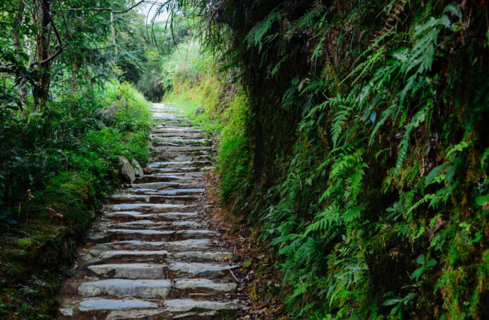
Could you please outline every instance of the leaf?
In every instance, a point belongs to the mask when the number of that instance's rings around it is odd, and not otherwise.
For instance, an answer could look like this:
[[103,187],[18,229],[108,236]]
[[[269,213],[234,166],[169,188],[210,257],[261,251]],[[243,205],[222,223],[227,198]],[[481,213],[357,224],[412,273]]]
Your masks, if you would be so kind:
[[445,180],[449,185],[453,179],[453,177],[456,171],[456,165],[450,165],[452,166],[448,167],[445,173]]
[[425,186],[429,185],[435,178],[439,176],[442,171],[448,164],[444,164],[440,165],[431,170],[430,172],[426,177],[424,183]]
[[372,111],[372,113],[370,115],[370,120],[373,121],[371,122],[375,124],[377,114],[376,111]]
[[388,306],[398,304],[402,302],[402,299],[398,298],[394,298],[386,300],[383,304],[383,306]]
[[471,240],[472,243],[476,243],[480,241],[482,238],[482,234],[480,232],[476,232],[475,235],[474,239]]
[[411,276],[411,280],[414,280],[415,278],[416,281],[421,277],[425,270],[425,268],[426,267],[422,266],[421,267],[415,270]]
[[403,298],[404,304],[405,304],[411,300],[416,296],[416,293],[410,293]]
[[484,206],[485,204],[489,202],[489,193],[488,195],[482,196],[477,197],[475,200],[476,204],[480,206]]
[[459,19],[462,19],[462,14],[460,6],[455,2],[452,2],[444,8],[443,14],[452,13],[456,15]]
[[421,265],[424,265],[425,263],[425,257],[422,253],[417,259],[417,263]]
[[426,267],[429,268],[430,268],[437,264],[436,260],[432,259],[430,260],[426,263]]

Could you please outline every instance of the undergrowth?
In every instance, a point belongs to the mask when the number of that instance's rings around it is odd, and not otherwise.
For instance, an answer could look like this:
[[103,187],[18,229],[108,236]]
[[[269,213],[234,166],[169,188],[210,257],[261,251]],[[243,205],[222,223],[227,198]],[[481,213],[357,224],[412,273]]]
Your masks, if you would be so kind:
[[149,158],[148,142],[150,123],[149,103],[129,84],[112,81],[101,91],[80,90],[76,93],[67,93],[48,103],[44,111],[32,113],[27,107],[21,110],[4,109],[1,120],[0,173],[3,182],[0,186],[1,204],[0,226],[3,236],[0,240],[1,251],[0,256],[0,317],[7,319],[51,319],[56,305],[55,297],[60,284],[62,269],[73,257],[76,242],[82,239],[84,232],[90,224],[102,201],[112,192],[120,187],[120,175],[118,169],[118,154],[145,164]]

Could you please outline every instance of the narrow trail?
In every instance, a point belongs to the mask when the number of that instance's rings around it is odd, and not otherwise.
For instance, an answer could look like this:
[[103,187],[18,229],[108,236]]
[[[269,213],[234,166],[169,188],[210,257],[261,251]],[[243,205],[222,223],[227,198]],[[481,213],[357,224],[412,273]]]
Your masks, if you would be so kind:
[[145,319],[230,319],[242,306],[231,299],[237,286],[232,269],[241,267],[236,262],[240,259],[224,248],[220,240],[221,234],[212,228],[212,221],[206,211],[210,206],[203,204],[202,195],[206,190],[204,176],[212,164],[209,160],[210,147],[207,147],[204,133],[191,127],[186,120],[169,107],[161,104],[153,104],[153,115],[155,125],[152,134],[152,174],[146,175],[111,198],[111,202],[104,207],[103,216],[91,227],[89,240],[94,243],[78,252],[78,261],[63,289],[63,300],[58,319],[88,319],[92,320]]

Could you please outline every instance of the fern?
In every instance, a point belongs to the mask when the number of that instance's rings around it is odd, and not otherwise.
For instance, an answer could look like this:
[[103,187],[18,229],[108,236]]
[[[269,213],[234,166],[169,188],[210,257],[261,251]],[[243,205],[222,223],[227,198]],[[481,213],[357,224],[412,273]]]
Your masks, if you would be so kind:
[[398,156],[396,163],[395,169],[395,173],[397,174],[407,153],[409,145],[409,141],[412,131],[419,127],[420,124],[425,121],[426,117],[428,113],[428,108],[426,107],[418,111],[409,124],[406,126],[404,134],[400,144]]
[[[254,46],[258,47],[259,53],[262,50],[264,42],[263,40],[265,36],[271,28],[274,23],[277,22],[281,15],[280,11],[281,5],[280,5],[273,9],[270,13],[265,19],[253,27],[245,38],[244,41],[248,43],[248,49]],[[268,41],[274,40],[269,38]]]

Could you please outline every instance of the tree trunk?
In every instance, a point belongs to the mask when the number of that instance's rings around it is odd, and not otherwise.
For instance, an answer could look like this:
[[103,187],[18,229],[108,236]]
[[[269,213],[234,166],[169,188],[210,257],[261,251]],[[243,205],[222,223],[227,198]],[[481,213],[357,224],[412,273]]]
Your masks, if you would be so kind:
[[40,79],[33,93],[35,106],[35,109],[42,110],[47,102],[50,84],[50,80],[51,60],[48,59],[50,55],[49,46],[49,38],[50,30],[49,26],[50,22],[50,12],[51,0],[39,0],[40,6],[38,10],[37,20],[39,25],[39,33],[36,40],[37,42],[37,49],[38,69],[40,72]]

